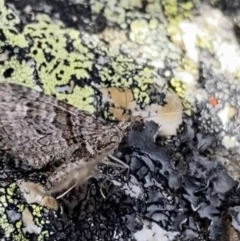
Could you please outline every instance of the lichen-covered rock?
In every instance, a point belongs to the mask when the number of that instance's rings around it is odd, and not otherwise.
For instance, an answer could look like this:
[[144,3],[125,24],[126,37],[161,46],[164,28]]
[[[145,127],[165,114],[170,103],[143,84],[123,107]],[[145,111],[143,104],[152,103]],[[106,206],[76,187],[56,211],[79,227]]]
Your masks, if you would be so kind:
[[[90,1],[80,0],[62,1],[0,0],[0,81],[11,81],[44,91],[81,109],[112,119],[123,121],[133,116],[142,116],[147,121],[153,120],[162,126],[161,135],[175,134],[177,128],[182,121],[182,111],[192,115],[191,120],[184,116],[185,121],[175,137],[169,138],[163,137],[154,142],[158,128],[151,122],[147,124],[145,130],[135,128],[115,154],[129,165],[129,176],[121,172],[117,174],[114,168],[99,167],[111,182],[105,183],[102,178],[90,180],[86,185],[72,191],[63,198],[58,200],[48,195],[44,196],[43,188],[49,169],[36,172],[17,169],[14,158],[1,153],[0,172],[0,237],[4,240],[132,240],[143,241],[166,240],[238,240],[236,233],[230,234],[231,227],[227,211],[231,214],[233,226],[238,230],[239,189],[237,184],[217,161],[226,165],[228,172],[237,178],[240,173],[237,168],[239,159],[238,90],[240,48],[239,47],[239,21],[232,16],[238,9],[237,1],[182,1],[172,0]],[[170,89],[175,91],[178,97],[171,93]]]

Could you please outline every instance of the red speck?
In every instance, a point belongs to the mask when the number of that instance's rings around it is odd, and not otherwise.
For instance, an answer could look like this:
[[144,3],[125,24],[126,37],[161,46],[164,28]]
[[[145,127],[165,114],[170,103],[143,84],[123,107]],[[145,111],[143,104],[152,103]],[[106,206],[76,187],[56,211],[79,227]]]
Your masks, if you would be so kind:
[[209,100],[210,106],[211,104],[214,108],[218,103],[218,99],[214,97],[210,97]]

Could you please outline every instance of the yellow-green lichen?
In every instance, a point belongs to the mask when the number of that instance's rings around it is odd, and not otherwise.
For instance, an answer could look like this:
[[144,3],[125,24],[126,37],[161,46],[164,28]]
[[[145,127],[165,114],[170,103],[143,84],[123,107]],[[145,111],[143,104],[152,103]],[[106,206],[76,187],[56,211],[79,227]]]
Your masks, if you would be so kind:
[[[18,193],[18,191],[16,183],[13,183],[0,188],[0,226],[4,233],[5,240],[10,241],[14,240],[25,241],[30,241],[24,233],[24,226],[22,218],[23,212],[28,205],[23,201]],[[49,220],[48,220],[43,216],[44,210],[41,206],[34,204],[29,206],[33,210],[31,214],[33,215],[35,224],[43,229],[44,231],[40,233],[37,237],[40,240],[48,240],[45,238],[49,237],[49,231],[46,229],[44,230],[44,225],[49,224]],[[19,219],[14,221],[10,220],[11,218],[8,217],[7,211],[13,211],[19,215]],[[10,205],[11,203],[11,209]]]
[[[73,104],[71,105],[77,106],[81,109],[89,112],[92,113],[94,112],[94,108],[92,104],[94,100],[94,91],[92,87],[87,86],[83,88],[79,88],[77,85],[74,89],[74,93],[68,97],[68,103]],[[59,94],[59,98],[62,99],[63,99],[67,96],[64,94]]]
[[170,82],[171,85],[173,89],[174,89],[176,93],[179,97],[183,98],[186,90],[186,88],[185,83],[184,85],[181,81],[176,79],[177,78],[172,78]]
[[7,71],[11,71],[11,69],[14,69],[14,71],[10,78],[4,78],[0,79],[0,81],[4,81],[15,82],[25,85],[29,87],[34,87],[35,84],[33,80],[34,71],[35,71],[34,67],[31,65],[35,65],[34,64],[31,60],[27,61],[24,60],[20,63],[15,57],[7,61],[6,60],[2,66],[0,66],[0,75],[3,76]]
[[179,23],[185,19],[191,19],[193,10],[194,9],[196,4],[197,4],[197,0],[196,1],[192,0],[181,2],[177,0],[164,0],[162,1],[163,11],[168,22],[167,31],[167,32],[171,39],[174,43],[179,44],[179,36],[181,36],[181,31],[179,27]]
[[[92,69],[92,64],[93,55],[86,47],[81,44],[79,32],[72,29],[63,28],[63,23],[59,22],[53,22],[47,15],[38,15],[37,21],[31,24],[27,25],[23,32],[26,34],[31,34],[34,43],[31,49],[30,56],[36,60],[38,72],[43,84],[44,91],[49,94],[58,94],[55,90],[56,85],[64,85],[69,83],[73,75],[78,79],[89,78],[88,72]],[[66,50],[67,44],[67,37],[69,37],[73,41],[74,51],[70,53]],[[46,61],[46,54],[50,56],[51,60]],[[44,39],[41,41],[37,38],[44,35]],[[39,48],[39,42],[41,42],[41,48]],[[66,36],[66,34],[70,35]]]
[[208,40],[205,36],[205,38],[198,36],[197,35],[196,42],[196,46],[200,47],[200,48],[208,50],[209,52],[213,54],[214,53],[214,49],[213,44],[209,38]]
[[0,0],[0,10],[0,28],[5,30],[4,31],[5,41],[1,42],[0,40],[0,47],[5,45],[6,43],[15,47],[19,47],[23,48],[28,46],[28,43],[23,35],[19,35],[16,25],[20,23],[20,21],[19,17],[15,14],[13,10],[10,9],[5,7],[4,2],[3,0]]
[[186,86],[182,81],[175,78],[172,78],[170,81],[171,88],[174,90],[177,95],[181,98],[183,106],[185,110],[185,112],[187,115],[191,115],[191,111],[192,107],[190,103],[185,99],[186,87]]
[[[172,51],[168,52],[163,38],[164,28],[161,24],[161,5],[156,1],[148,1],[147,6],[153,5],[157,6],[155,10],[152,9],[151,15],[156,16],[146,19],[136,17],[141,16],[141,12],[133,11],[137,8],[141,9],[142,5],[141,1],[136,2],[116,4],[115,9],[114,16],[110,15],[114,12],[106,7],[104,14],[108,21],[116,23],[121,27],[121,24],[126,24],[126,18],[128,18],[129,28],[130,34],[134,39],[129,38],[128,42],[130,45],[125,44],[120,48],[125,48],[124,52],[128,53],[132,47],[136,49],[136,59],[129,58],[128,54],[122,54],[121,51],[110,51],[107,45],[96,35],[91,35],[66,27],[63,22],[54,20],[49,16],[45,14],[36,14],[35,21],[25,25],[22,32],[17,32],[15,37],[14,44],[24,40],[25,45],[18,45],[25,50],[24,60],[19,61],[13,57],[0,68],[1,76],[5,73],[6,68],[10,66],[14,69],[14,74],[9,78],[1,78],[5,80],[17,82],[33,87],[36,83],[41,85],[45,93],[50,94],[54,94],[57,98],[65,100],[81,109],[83,109],[93,112],[95,108],[93,105],[94,100],[93,95],[92,82],[94,82],[96,77],[99,78],[98,83],[98,87],[105,87],[109,86],[121,88],[132,88],[137,102],[143,102],[147,104],[149,100],[146,91],[156,78],[158,78],[154,68],[140,66],[135,62],[139,59],[137,55],[141,54],[136,44],[142,44],[144,49],[147,49],[146,41],[150,47],[154,45],[149,42],[149,36],[155,36],[148,31],[158,31],[160,35],[156,40],[160,38],[159,47],[150,51],[150,57],[142,56],[144,63],[163,63],[166,56],[178,61],[180,57],[179,53]],[[66,94],[59,92],[57,87],[68,86],[77,81],[81,87],[74,85],[73,89],[70,93]],[[112,4],[103,1],[104,4],[92,2],[92,10],[98,12],[107,4]],[[110,62],[106,65],[98,65],[98,61],[96,55],[109,58]],[[181,5],[182,9],[189,10],[188,5]],[[16,15],[14,23],[19,23],[19,17]],[[159,52],[161,56],[159,58],[154,52]],[[30,58],[30,63],[25,61],[26,58]],[[93,71],[95,71],[96,76],[92,76]],[[12,45],[11,41],[7,41],[8,44]],[[4,35],[7,34],[3,28]],[[155,60],[151,60],[154,55]],[[133,44],[131,48],[131,40]]]
[[190,59],[191,58],[184,57],[183,59],[182,57],[180,64],[181,62],[181,68],[192,74],[197,74],[198,72],[198,67],[195,62]]
[[190,18],[192,15],[192,10],[194,9],[196,2],[197,1],[190,0],[182,2],[181,2],[177,0],[163,0],[162,3],[162,4],[164,11],[166,17],[170,23],[171,24],[177,23],[177,22],[186,18]]
[[7,216],[5,213],[5,209],[4,208],[0,208],[0,226],[4,233],[4,237],[6,238],[10,238],[12,234],[15,230],[14,226],[13,225],[9,223]]
[[[65,99],[70,103],[80,108],[92,112],[94,111],[92,94],[94,90],[90,87],[86,88],[80,88],[76,87],[71,94],[63,94],[55,90],[57,86],[69,85],[73,78],[80,80],[85,79],[90,79],[89,71],[92,71],[94,55],[87,47],[83,45],[78,31],[71,29],[65,28],[63,23],[59,21],[52,21],[49,16],[42,14],[36,16],[36,21],[25,26],[22,33],[18,33],[15,42],[17,43],[28,36],[31,40],[26,57],[30,57],[32,61],[27,62],[24,60],[20,62],[14,57],[4,63],[0,70],[1,75],[4,76],[5,70],[13,67],[14,71],[10,78],[1,78],[5,81],[14,81],[32,87],[34,86],[36,81],[33,76],[36,70],[45,93],[50,94],[55,94],[60,99]],[[98,70],[101,81],[100,86],[108,86],[110,82],[113,87],[129,87],[135,82],[143,92],[135,91],[135,97],[142,101],[147,99],[145,92],[149,83],[152,83],[152,73],[150,69],[147,73],[145,68],[142,72],[136,73],[137,66],[133,63],[131,59],[127,58],[122,55],[112,57],[111,71],[108,66],[101,66]],[[110,56],[107,48],[101,46],[95,51],[101,54],[106,54]],[[74,49],[72,52],[67,51],[67,40],[71,39],[72,45]],[[50,60],[45,59],[47,54]],[[11,45],[12,42],[7,43]],[[28,44],[27,40],[25,43]]]

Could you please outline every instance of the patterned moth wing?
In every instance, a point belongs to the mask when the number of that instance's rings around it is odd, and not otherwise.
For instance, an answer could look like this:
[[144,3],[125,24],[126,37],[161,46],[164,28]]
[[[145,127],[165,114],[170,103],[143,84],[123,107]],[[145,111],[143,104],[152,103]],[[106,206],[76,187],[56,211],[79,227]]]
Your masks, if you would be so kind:
[[[87,163],[86,159],[93,160],[94,156],[98,156],[106,150],[109,155],[111,149],[116,148],[123,137],[124,133],[122,128],[127,126],[121,123],[118,125],[105,125],[93,115],[87,112],[78,109],[70,105],[51,96],[46,95],[42,92],[37,91],[24,86],[11,83],[0,83],[0,148],[9,152],[14,156],[20,159],[33,169],[40,169],[53,160],[53,158],[60,156],[68,156],[74,153],[78,155],[76,163],[76,170],[82,166],[87,167],[81,164],[82,157]],[[67,159],[64,168],[60,169],[58,177],[62,175],[61,171],[68,169]]]

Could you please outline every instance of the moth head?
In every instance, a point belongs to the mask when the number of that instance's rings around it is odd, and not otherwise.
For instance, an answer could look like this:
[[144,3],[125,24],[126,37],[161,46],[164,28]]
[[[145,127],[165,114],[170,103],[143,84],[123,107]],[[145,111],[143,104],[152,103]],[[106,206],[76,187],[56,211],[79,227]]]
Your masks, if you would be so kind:
[[114,143],[114,142],[119,144],[122,140],[125,134],[125,131],[127,127],[127,123],[122,122],[118,124],[114,129],[111,139],[112,142]]

